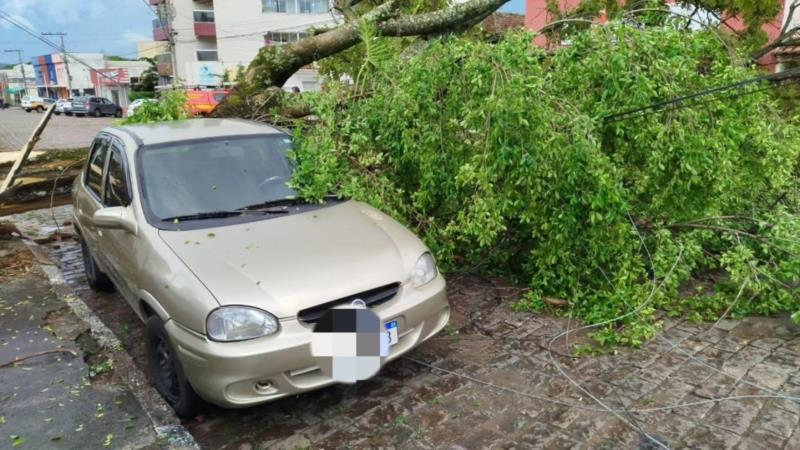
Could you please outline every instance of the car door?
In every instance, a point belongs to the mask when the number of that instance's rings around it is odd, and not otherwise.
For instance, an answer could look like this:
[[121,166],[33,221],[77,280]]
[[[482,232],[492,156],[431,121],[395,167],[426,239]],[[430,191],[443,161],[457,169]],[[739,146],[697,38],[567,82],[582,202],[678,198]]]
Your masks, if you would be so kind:
[[114,104],[109,100],[104,98],[101,99],[104,114],[112,115],[116,112],[116,108]]
[[[106,229],[100,241],[100,254],[105,257],[107,273],[126,299],[132,299],[137,289],[137,282],[134,275],[137,271],[136,252],[136,236],[126,230]],[[132,193],[129,170],[123,144],[115,138],[111,138],[108,159],[104,181],[103,207],[115,207],[132,208]]]
[[104,230],[95,229],[92,219],[94,212],[102,207],[103,185],[103,178],[110,144],[109,137],[105,135],[99,135],[94,141],[91,148],[87,165],[82,175],[83,179],[80,188],[80,192],[76,197],[76,217],[79,222],[82,232],[82,236],[92,253],[96,254],[99,247],[99,243]]

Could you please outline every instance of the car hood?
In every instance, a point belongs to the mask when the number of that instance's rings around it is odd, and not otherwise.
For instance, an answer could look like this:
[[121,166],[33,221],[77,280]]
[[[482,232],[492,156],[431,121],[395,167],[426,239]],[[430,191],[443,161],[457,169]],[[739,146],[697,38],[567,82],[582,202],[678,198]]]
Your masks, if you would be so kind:
[[414,262],[426,248],[420,241],[392,219],[363,203],[348,201],[336,205],[259,221],[213,228],[179,231],[160,230],[159,234],[164,241],[210,291],[221,305],[250,305],[269,311],[279,318],[294,317],[300,310],[391,283],[407,281]]

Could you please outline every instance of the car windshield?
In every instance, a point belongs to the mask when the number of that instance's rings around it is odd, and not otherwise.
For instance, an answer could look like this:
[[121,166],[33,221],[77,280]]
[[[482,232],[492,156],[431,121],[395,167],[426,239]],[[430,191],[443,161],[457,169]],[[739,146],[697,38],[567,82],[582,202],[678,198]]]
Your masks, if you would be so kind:
[[178,142],[141,149],[139,174],[143,185],[143,196],[152,216],[161,222],[171,218],[195,216],[223,211],[233,211],[254,205],[296,197],[295,193],[287,184],[291,178],[291,165],[287,158],[287,152],[291,147],[290,137],[283,135],[269,136],[253,136],[197,141]]

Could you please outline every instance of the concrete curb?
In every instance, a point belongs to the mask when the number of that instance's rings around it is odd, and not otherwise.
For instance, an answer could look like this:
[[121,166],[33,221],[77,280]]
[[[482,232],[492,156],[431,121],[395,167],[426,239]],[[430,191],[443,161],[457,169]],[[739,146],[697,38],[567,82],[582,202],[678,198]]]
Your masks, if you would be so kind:
[[146,414],[153,427],[159,442],[166,448],[175,449],[196,449],[200,448],[190,433],[184,428],[172,409],[149,383],[145,374],[141,371],[113,333],[91,309],[86,305],[69,285],[58,267],[50,258],[47,250],[29,239],[20,239],[34,255],[39,266],[48,277],[56,295],[89,327],[92,335],[103,348],[113,353],[117,372],[128,387]]

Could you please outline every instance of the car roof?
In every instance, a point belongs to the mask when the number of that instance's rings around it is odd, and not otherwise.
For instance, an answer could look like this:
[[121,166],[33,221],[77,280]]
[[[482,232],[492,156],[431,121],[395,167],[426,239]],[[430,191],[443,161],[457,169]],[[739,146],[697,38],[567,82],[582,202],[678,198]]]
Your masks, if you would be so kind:
[[103,130],[115,134],[125,133],[135,140],[139,146],[143,146],[190,140],[251,135],[278,134],[284,134],[284,132],[271,126],[255,122],[237,119],[208,119],[200,118],[187,120],[114,127]]

